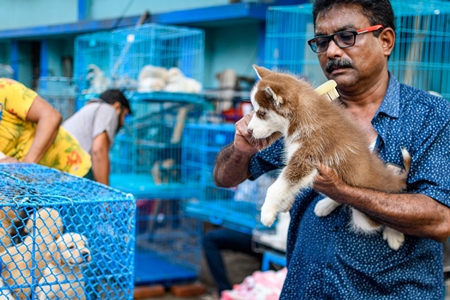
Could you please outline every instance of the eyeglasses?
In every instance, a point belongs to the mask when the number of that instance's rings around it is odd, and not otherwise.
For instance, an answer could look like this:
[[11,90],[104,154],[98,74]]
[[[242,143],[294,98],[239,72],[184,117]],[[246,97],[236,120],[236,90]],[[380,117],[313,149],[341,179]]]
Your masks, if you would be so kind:
[[338,32],[331,35],[324,36],[318,36],[308,41],[308,43],[313,51],[316,53],[320,53],[325,52],[328,48],[329,43],[332,39],[336,45],[340,48],[347,48],[352,47],[355,43],[357,35],[375,31],[385,28],[381,25],[375,25],[373,26],[357,30],[350,30]]

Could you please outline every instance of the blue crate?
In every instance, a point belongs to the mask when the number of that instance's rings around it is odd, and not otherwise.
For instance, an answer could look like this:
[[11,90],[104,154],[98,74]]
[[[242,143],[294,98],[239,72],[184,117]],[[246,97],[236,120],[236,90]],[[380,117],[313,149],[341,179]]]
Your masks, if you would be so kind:
[[234,124],[191,124],[186,126],[183,138],[183,176],[188,184],[196,187],[197,194],[184,203],[183,209],[187,215],[222,226],[248,233],[261,225],[259,221],[259,209],[265,197],[265,193],[268,186],[264,178],[253,182],[247,181],[234,188],[220,188],[215,185],[212,173],[218,152],[225,146],[232,142],[234,138]]
[[[168,286],[176,282],[191,281],[196,279],[199,273],[201,264],[201,222],[185,215],[181,209],[185,200],[177,200],[167,201],[159,200],[139,200],[137,203],[136,232],[136,258],[135,285],[161,283]],[[152,272],[148,270],[157,270],[157,272]]]
[[[144,24],[138,28],[132,27],[117,29],[112,32],[112,42],[114,46],[112,47],[111,68],[112,77],[117,80],[118,85],[124,84],[126,88],[130,88],[130,84],[139,91],[150,90],[155,91],[160,90],[164,92],[169,85],[170,74],[175,75],[166,71],[172,68],[176,68],[186,77],[196,81],[201,84],[203,79],[204,61],[204,34],[203,30],[184,27],[155,24]],[[139,75],[145,66],[158,67],[158,72],[146,78],[156,78],[159,80],[152,80],[153,83],[157,81],[163,84],[157,88],[155,84],[151,87],[145,87],[144,81],[139,82]],[[177,88],[176,92],[194,92]],[[163,82],[159,81],[161,78]]]
[[175,100],[169,101],[153,99],[155,100],[131,100],[132,110],[141,116],[135,116],[127,121],[124,127],[116,137],[110,153],[111,167],[110,184],[114,187],[133,194],[137,199],[159,198],[169,199],[184,198],[188,197],[192,187],[186,185],[181,171],[182,159],[181,139],[184,133],[184,127],[188,124],[198,120],[203,108],[203,102],[197,102]]
[[[400,81],[424,90],[440,93],[445,98],[450,99],[450,59],[446,51],[450,46],[450,2],[434,0],[425,2],[397,1],[391,1],[396,19],[396,43],[389,60],[388,68]],[[312,52],[307,43],[314,35],[312,15],[312,4],[303,4],[305,5],[272,7],[267,10],[267,17],[265,49],[265,66],[271,69],[286,71],[306,77],[316,87],[326,81],[318,61],[316,54]]]
[[76,87],[73,79],[66,77],[40,77],[38,81],[38,86],[37,91],[39,95],[53,106],[57,111],[61,113],[63,120],[65,120],[74,114],[76,110],[75,97],[76,99]]
[[[18,298],[36,298],[40,292],[46,294],[49,290],[66,289],[57,298],[68,297],[81,279],[59,279],[55,281],[44,275],[52,269],[61,270],[61,266],[67,266],[67,272],[75,276],[80,275],[85,286],[74,293],[80,297],[82,292],[88,299],[132,299],[133,287],[135,236],[135,201],[133,196],[88,180],[35,164],[0,164],[0,192],[1,196],[0,211],[5,217],[1,219],[3,228],[8,234],[3,234],[2,245],[7,248],[0,254],[3,264],[2,280],[6,282],[0,289],[4,293],[11,292]],[[67,255],[79,263],[70,266],[63,260],[58,258]],[[18,278],[10,277],[11,271],[22,275]],[[31,258],[24,258],[27,252]],[[16,269],[23,263],[24,268]]]

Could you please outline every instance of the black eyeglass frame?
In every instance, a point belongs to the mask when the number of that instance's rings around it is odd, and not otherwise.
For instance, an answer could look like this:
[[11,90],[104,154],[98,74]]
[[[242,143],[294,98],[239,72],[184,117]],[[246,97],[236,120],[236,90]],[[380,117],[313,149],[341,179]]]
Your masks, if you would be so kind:
[[[333,34],[329,35],[325,35],[317,36],[308,41],[308,43],[313,52],[318,53],[322,53],[327,51],[328,47],[330,41],[333,40],[336,45],[340,48],[342,49],[349,48],[355,45],[356,41],[356,36],[362,34],[376,31],[385,28],[381,25],[374,25],[369,27],[357,30],[349,30],[337,32]],[[353,43],[350,45],[341,46],[335,38],[336,35],[342,34],[343,33],[352,33],[353,35]],[[321,51],[318,51],[318,48],[316,42],[317,39],[326,39],[327,43],[325,49]]]

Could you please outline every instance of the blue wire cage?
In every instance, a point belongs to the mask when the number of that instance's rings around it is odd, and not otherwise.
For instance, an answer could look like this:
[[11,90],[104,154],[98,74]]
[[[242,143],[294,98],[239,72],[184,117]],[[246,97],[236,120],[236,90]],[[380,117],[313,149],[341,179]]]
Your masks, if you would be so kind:
[[[125,84],[125,88],[129,88],[129,79],[134,80],[138,91],[161,91],[195,93],[188,87],[184,88],[184,83],[194,81],[200,84],[203,80],[204,58],[204,34],[203,30],[184,27],[154,24],[145,24],[138,27],[130,27],[114,30],[112,34],[112,43],[111,72],[114,79],[121,85]],[[181,74],[190,80],[180,82],[177,78]],[[200,89],[194,92],[199,93]]]
[[64,77],[56,77],[51,76],[47,77],[40,77],[38,81],[38,86],[37,91],[39,95],[53,106],[57,110],[61,113],[64,121],[75,113],[76,105],[75,106],[76,91],[75,84],[72,78]]
[[191,124],[186,127],[183,139],[183,174],[188,186],[192,186],[195,193],[185,202],[184,211],[190,216],[219,225],[247,233],[251,233],[253,229],[261,227],[259,212],[268,187],[273,181],[273,177],[262,177],[255,181],[246,181],[234,188],[220,188],[215,185],[212,175],[217,153],[225,146],[232,142],[234,138],[234,124]]
[[[388,63],[388,68],[400,81],[424,90],[436,92],[450,100],[450,59],[445,50],[450,48],[450,3],[446,1],[434,1],[417,1],[413,2],[407,1],[391,1],[394,10],[396,29],[396,43]],[[267,12],[265,63],[266,67],[276,70],[286,71],[306,77],[316,87],[326,81],[318,62],[316,54],[312,52],[306,42],[314,36],[311,4],[296,6],[271,7]]]
[[89,299],[132,299],[133,289],[135,231],[135,201],[132,196],[90,181],[49,168],[33,164],[0,164],[0,171],[0,211],[2,226],[2,242],[3,250],[0,255],[3,264],[0,291],[4,295],[13,295],[17,298],[28,299],[55,297],[60,299],[72,296]]
[[102,92],[111,86],[110,69],[111,54],[112,50],[111,33],[110,31],[103,31],[80,35],[75,38],[74,53],[74,78],[79,94],[97,94]]

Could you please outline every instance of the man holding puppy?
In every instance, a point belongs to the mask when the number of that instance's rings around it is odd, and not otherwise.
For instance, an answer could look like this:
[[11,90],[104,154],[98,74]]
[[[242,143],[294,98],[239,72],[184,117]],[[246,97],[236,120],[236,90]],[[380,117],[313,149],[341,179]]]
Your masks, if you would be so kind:
[[[410,299],[442,299],[443,280],[442,243],[450,234],[450,149],[448,145],[450,134],[450,105],[443,99],[400,83],[388,70],[388,58],[395,44],[395,28],[393,11],[389,0],[316,0],[313,11],[315,37],[308,42],[315,53],[327,78],[336,80],[341,102],[364,131],[369,141],[374,141],[380,156],[384,161],[397,163],[402,146],[412,155],[412,164],[407,180],[408,188],[404,194],[392,194],[350,186],[343,182],[332,169],[324,165],[317,165],[318,173],[313,188],[299,195],[290,211],[291,217],[287,248],[287,264],[288,272],[280,299],[370,299],[387,298]],[[260,152],[266,141],[255,143],[246,129],[252,115],[246,115],[236,123],[236,133],[234,142],[222,150],[217,158],[214,175],[217,186],[232,187],[249,178],[254,179],[271,170],[283,167],[282,141],[278,141]],[[325,195],[340,203],[352,206],[382,224],[406,234],[405,244],[397,250],[392,250],[383,239],[382,234],[366,235],[356,233],[349,229],[350,211],[342,206],[321,219],[314,214],[314,207]]]

